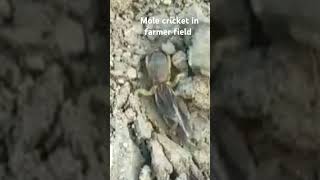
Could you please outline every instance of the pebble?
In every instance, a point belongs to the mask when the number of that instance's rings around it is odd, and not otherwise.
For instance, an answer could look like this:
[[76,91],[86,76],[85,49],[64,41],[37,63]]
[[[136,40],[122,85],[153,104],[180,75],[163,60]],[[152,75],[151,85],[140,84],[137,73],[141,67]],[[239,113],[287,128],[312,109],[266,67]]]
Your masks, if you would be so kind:
[[144,165],[141,171],[139,176],[139,180],[152,180],[151,175],[151,169],[148,165]]
[[118,70],[112,70],[111,69],[110,74],[116,77],[122,76],[123,75],[123,71],[116,69]]
[[188,178],[186,174],[184,173],[180,174],[176,179],[177,180],[188,180]]
[[[124,34],[125,34],[125,40],[128,44],[133,45],[138,41],[138,39],[136,33],[131,29],[127,30]],[[129,46],[128,48],[130,48]]]
[[130,108],[125,111],[125,115],[126,115],[130,123],[131,122],[132,122],[136,116],[136,113],[132,110],[134,109]]
[[175,53],[172,58],[172,62],[175,67],[182,72],[182,71],[186,71],[188,68],[187,58],[186,53],[183,52],[183,51],[179,51]]
[[170,0],[162,0],[162,3],[166,5],[169,5],[173,2]]
[[113,61],[114,70],[112,70],[111,69],[110,74],[117,77],[123,76],[125,73],[125,72],[128,68],[127,64],[126,64],[122,62],[115,61],[114,63]]
[[110,67],[113,68],[114,66],[113,60],[111,60],[110,63]]
[[175,93],[179,96],[183,97],[185,99],[193,99],[195,96],[195,92],[192,79],[193,78],[189,77],[188,78],[180,80],[180,81],[175,91]]
[[120,56],[123,52],[123,50],[119,48],[118,48],[114,50],[114,54],[117,56]]
[[122,55],[125,60],[127,60],[131,57],[131,53],[127,51],[128,52],[124,52]]
[[119,62],[121,59],[121,57],[120,56],[116,56],[114,59],[114,60]]
[[137,73],[136,69],[135,69],[131,67],[127,70],[127,77],[130,79],[136,79],[137,77]]
[[118,78],[117,81],[118,84],[123,85],[125,82],[124,78]]
[[117,108],[121,108],[127,101],[128,97],[130,93],[131,88],[129,83],[127,81],[127,83],[123,85],[117,93],[116,98],[116,102],[115,107]]
[[195,105],[202,109],[209,110],[210,108],[210,84],[209,79],[203,76],[195,76],[194,80],[193,80],[195,91],[196,91],[194,101]]
[[167,42],[162,44],[161,47],[161,48],[166,54],[170,55],[174,54],[176,50],[174,45],[171,41],[167,41]]
[[140,115],[137,118],[136,116],[137,128],[137,132],[138,132],[140,137],[144,139],[149,139],[151,138],[153,127],[152,129],[152,124],[146,120],[146,118]]
[[136,68],[137,67],[138,67],[140,60],[140,56],[139,56],[135,54],[131,57],[133,58],[127,63]]
[[208,155],[210,156],[210,148],[208,144],[204,145],[206,146],[201,146],[201,151],[200,149],[195,151],[193,154],[193,157],[194,159],[197,163],[200,168],[201,169],[206,171],[210,171],[210,163],[206,160],[209,158]]

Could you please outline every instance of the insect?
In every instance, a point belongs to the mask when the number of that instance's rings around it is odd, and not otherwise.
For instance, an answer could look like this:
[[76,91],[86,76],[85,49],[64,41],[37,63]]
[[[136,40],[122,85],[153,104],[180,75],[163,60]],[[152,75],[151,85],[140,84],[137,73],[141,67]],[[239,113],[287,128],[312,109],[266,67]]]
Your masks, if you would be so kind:
[[171,72],[171,61],[170,56],[166,56],[165,54],[160,51],[156,51],[151,54],[151,57],[146,56],[145,63],[149,78],[152,80],[153,85],[150,90],[140,89],[139,88],[136,92],[137,95],[151,96],[154,95],[157,108],[158,111],[162,116],[166,123],[170,128],[171,131],[176,130],[178,126],[181,128],[184,134],[187,138],[191,136],[191,131],[190,127],[188,123],[189,116],[184,107],[184,110],[179,103],[173,89],[182,77],[185,77],[186,75],[182,73],[177,75],[174,80],[175,81],[170,82]]

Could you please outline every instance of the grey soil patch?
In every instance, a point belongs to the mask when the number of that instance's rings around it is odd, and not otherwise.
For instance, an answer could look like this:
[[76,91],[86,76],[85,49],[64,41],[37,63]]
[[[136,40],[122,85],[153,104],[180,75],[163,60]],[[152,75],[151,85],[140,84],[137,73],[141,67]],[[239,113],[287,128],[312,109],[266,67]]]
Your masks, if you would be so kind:
[[[106,93],[105,80],[102,75],[104,70],[94,62],[98,62],[105,58],[105,50],[106,46],[104,32],[97,24],[103,24],[98,18],[100,1],[93,1],[85,0],[74,2],[59,1],[55,2],[3,0],[0,3],[0,127],[0,179],[17,180],[45,179],[49,180],[58,179],[64,180],[69,179],[92,179],[101,180],[106,179],[106,169],[105,164],[106,152],[102,138],[105,134],[105,103]],[[95,46],[89,48],[89,44]]]
[[278,179],[315,180],[319,179],[319,169],[320,127],[319,120],[320,116],[319,105],[319,41],[319,33],[318,20],[320,16],[315,7],[318,1],[301,2],[297,1],[269,1],[265,0],[251,1],[239,1],[237,5],[231,0],[216,0],[217,11],[214,23],[216,28],[222,31],[215,37],[213,62],[215,63],[213,71],[214,78],[213,83],[213,98],[214,116],[216,124],[216,130],[214,134],[217,141],[215,152],[216,156],[213,171],[220,179]]

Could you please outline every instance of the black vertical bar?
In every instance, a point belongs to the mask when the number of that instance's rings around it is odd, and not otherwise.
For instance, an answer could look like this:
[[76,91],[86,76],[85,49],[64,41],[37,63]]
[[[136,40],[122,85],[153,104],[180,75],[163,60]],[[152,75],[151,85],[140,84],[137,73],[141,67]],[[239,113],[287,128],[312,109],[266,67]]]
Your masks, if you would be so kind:
[[108,0],[109,1],[102,0],[103,2],[107,2],[106,5],[106,12],[105,10],[106,16],[105,20],[106,28],[105,30],[107,46],[106,50],[107,54],[106,61],[107,81],[106,79],[107,87],[107,109],[106,107],[107,124],[106,129],[107,129],[106,133],[106,137],[105,137],[107,141],[106,144],[107,149],[106,152],[106,160],[107,174],[106,179],[110,179],[110,42],[111,44],[110,37],[110,1]]

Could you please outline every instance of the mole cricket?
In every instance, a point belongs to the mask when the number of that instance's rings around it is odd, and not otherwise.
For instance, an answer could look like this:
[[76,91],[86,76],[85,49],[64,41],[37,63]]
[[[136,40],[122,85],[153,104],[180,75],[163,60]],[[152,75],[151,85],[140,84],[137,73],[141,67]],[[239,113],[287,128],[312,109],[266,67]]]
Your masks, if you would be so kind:
[[184,73],[178,74],[172,82],[170,81],[171,73],[171,60],[169,55],[167,56],[160,51],[156,51],[151,54],[151,57],[147,56],[145,60],[146,69],[149,77],[152,81],[153,86],[150,90],[142,89],[137,89],[136,92],[137,95],[150,96],[154,95],[157,108],[158,111],[164,119],[166,124],[170,127],[170,131],[174,131],[175,132],[178,126],[181,128],[185,136],[189,138],[191,134],[191,129],[189,125],[189,112],[181,107],[178,102],[175,93],[173,89],[178,83],[181,78],[187,76]]

